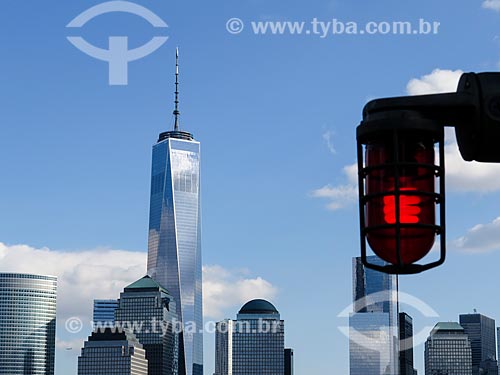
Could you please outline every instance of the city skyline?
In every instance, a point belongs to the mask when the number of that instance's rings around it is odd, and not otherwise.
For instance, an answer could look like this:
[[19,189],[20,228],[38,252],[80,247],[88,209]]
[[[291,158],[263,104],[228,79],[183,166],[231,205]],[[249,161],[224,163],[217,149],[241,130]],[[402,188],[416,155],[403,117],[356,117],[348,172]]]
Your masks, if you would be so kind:
[[[67,28],[68,23],[99,0],[63,2],[8,2],[0,15],[4,52],[0,65],[2,108],[0,112],[2,177],[0,233],[0,271],[57,275],[58,283],[56,373],[74,374],[79,350],[88,336],[93,299],[116,298],[123,287],[145,275],[147,261],[148,201],[150,197],[151,147],[160,132],[173,128],[173,56],[178,45],[182,52],[181,128],[191,131],[204,147],[202,160],[204,317],[213,322],[232,315],[247,299],[262,298],[273,301],[286,316],[287,338],[295,347],[297,373],[349,373],[348,340],[338,327],[348,327],[348,317],[338,315],[352,303],[350,258],[359,255],[359,226],[356,200],[355,131],[364,104],[372,98],[453,90],[462,71],[498,71],[500,14],[494,0],[462,3],[443,1],[353,3],[348,1],[268,2],[169,3],[137,0],[169,25],[158,29],[136,15],[121,12],[102,14],[80,28]],[[421,275],[401,277],[399,290],[428,304],[439,317],[426,315],[429,310],[403,306],[413,318],[414,332],[426,336],[437,321],[456,321],[459,313],[478,311],[499,321],[500,313],[490,285],[500,259],[499,219],[500,177],[497,166],[463,162],[458,158],[453,137],[446,138],[448,258],[444,266]],[[438,35],[404,35],[254,35],[251,21],[311,21],[315,18],[325,22],[335,19],[344,22],[441,22]],[[67,37],[80,37],[105,50],[111,36],[128,36],[129,48],[137,48],[157,35],[170,37],[154,54],[128,64],[128,86],[108,86],[108,63],[91,58],[73,46]],[[303,325],[311,311],[330,314],[328,336]],[[205,372],[213,371],[214,335],[206,332],[204,339]],[[238,36],[227,31],[226,24],[231,18],[240,18],[246,26]],[[81,319],[86,327],[78,334],[67,332],[65,322],[74,317]],[[415,366],[422,375],[424,364],[422,340],[416,341]]]

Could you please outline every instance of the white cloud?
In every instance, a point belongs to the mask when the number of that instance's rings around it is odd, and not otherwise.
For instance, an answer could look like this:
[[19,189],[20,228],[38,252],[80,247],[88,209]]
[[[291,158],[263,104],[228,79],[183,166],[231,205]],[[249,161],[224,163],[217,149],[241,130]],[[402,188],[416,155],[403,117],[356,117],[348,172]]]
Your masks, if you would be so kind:
[[92,302],[94,298],[117,298],[125,285],[145,275],[146,253],[120,250],[101,249],[71,252],[49,250],[48,248],[36,249],[26,245],[18,245],[10,246],[0,243],[0,271],[4,272],[39,273],[53,275],[58,277],[58,317],[63,319],[74,316],[80,316],[85,319],[91,319],[92,311]]
[[247,273],[243,271],[230,271],[215,265],[213,266],[203,266],[203,273],[204,278],[203,283],[204,301],[205,299],[204,310],[205,316],[217,319],[234,317],[236,311],[230,312],[231,316],[223,315],[231,308],[239,308],[246,302],[255,298],[272,299],[277,295],[277,288],[267,281],[260,277],[248,278]]
[[310,195],[315,198],[323,198],[328,200],[327,208],[331,210],[337,210],[349,206],[355,202],[358,194],[357,181],[357,163],[343,167],[343,173],[347,179],[347,183],[333,186],[331,185],[326,185],[318,189],[312,191]]
[[498,217],[491,222],[486,224],[479,224],[469,229],[465,235],[451,242],[451,247],[467,252],[474,253],[483,253],[498,250],[500,250],[500,217]]
[[[45,248],[38,249],[25,245],[8,246],[0,242],[0,272],[10,272],[29,273],[53,275],[58,277],[58,319],[66,319],[70,317],[79,317],[85,321],[90,321],[92,315],[93,299],[117,298],[124,287],[145,275],[147,254],[145,252],[103,249],[80,251],[58,251]],[[218,266],[205,266],[203,270],[204,313],[208,317],[219,317],[226,308],[237,309],[244,302],[250,299],[259,297],[272,299],[277,294],[277,289],[267,281],[258,276],[250,278],[240,271],[230,271]]]
[[411,79],[408,83],[406,88],[408,95],[421,95],[451,92],[455,92],[457,88],[459,80],[464,71],[459,70],[449,70],[435,69],[430,74],[417,78]]
[[482,4],[482,7],[486,9],[492,9],[490,10],[500,11],[500,0],[484,0]]
[[461,192],[467,192],[490,193],[500,190],[500,164],[495,164],[472,162],[467,162],[463,160],[458,148],[455,138],[454,137],[445,145],[445,154],[446,184],[447,190]]
[[322,135],[323,140],[326,142],[327,147],[332,154],[336,154],[336,150],[334,146],[333,141],[334,132],[330,130],[326,130]]

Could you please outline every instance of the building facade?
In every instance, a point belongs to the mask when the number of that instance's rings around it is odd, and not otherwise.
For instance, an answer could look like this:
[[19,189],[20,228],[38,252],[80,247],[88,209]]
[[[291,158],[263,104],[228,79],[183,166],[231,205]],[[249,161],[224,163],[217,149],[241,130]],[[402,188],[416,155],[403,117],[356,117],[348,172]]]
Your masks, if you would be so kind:
[[236,320],[225,320],[217,323],[216,332],[216,362],[215,375],[254,375],[258,374],[273,375],[280,375],[285,374],[284,321],[280,319],[280,314],[270,302],[263,300],[254,300],[245,304],[239,312]]
[[56,303],[57,277],[27,274],[0,273],[0,375],[54,375],[54,369],[56,319]]
[[113,326],[115,321],[115,311],[118,306],[118,300],[94,300],[93,311],[93,323],[96,328],[109,328]]
[[472,357],[472,365],[473,375],[498,375],[498,366],[496,354],[495,320],[481,314],[475,313],[471,314],[463,314],[459,316],[460,325],[464,328],[464,331],[468,336],[471,343]]
[[148,364],[148,375],[179,375],[178,350],[178,345],[176,305],[172,297],[167,290],[149,276],[146,276],[126,287],[120,295],[119,304],[115,314],[115,322],[120,328],[131,330],[143,346]]
[[203,375],[202,296],[201,239],[200,186],[200,143],[194,140],[192,134],[176,130],[160,134],[158,142],[153,149],[148,254],[148,274],[169,290],[177,303],[176,311],[179,320],[184,324],[197,325],[196,333],[180,336],[179,347],[180,375]]
[[497,328],[497,342],[498,348],[497,347],[498,352],[497,350],[498,355],[500,355],[500,328]]
[[133,333],[129,331],[118,329],[105,328],[105,329],[93,332],[85,343],[78,360],[78,375],[148,375],[148,362],[145,356],[145,351]]
[[[394,275],[390,275],[366,268],[362,263],[360,257],[355,257],[353,261],[353,312],[349,319],[349,333],[350,375],[399,375],[399,355],[398,318],[395,292],[396,288],[396,280]],[[384,262],[377,257],[369,257],[370,262],[375,264],[384,265]]]
[[455,322],[442,322],[436,324],[426,342],[424,355],[425,361],[425,375],[472,375],[472,357],[471,344],[467,335],[461,325]]
[[349,318],[349,345],[350,375],[393,375],[394,371],[392,347],[393,343],[388,315],[389,314],[377,312],[359,313],[352,314]]
[[285,350],[285,375],[294,375],[294,353],[293,349],[289,348],[288,348],[286,349]]
[[400,351],[399,353],[400,375],[416,375],[416,371],[414,368],[414,359],[413,336],[413,320],[411,316],[404,312],[400,312],[399,315],[399,347]]

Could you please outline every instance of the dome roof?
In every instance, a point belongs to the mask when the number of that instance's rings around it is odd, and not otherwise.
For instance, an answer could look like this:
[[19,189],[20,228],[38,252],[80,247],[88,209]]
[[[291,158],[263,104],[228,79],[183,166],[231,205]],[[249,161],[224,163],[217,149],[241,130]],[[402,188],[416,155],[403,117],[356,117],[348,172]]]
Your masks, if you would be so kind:
[[280,314],[277,310],[274,305],[267,301],[262,299],[256,299],[246,303],[239,312],[239,314]]

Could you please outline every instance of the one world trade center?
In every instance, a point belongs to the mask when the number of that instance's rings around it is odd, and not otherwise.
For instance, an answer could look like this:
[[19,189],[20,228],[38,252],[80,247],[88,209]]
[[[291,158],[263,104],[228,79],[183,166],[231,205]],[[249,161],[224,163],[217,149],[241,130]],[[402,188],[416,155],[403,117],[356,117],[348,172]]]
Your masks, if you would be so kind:
[[200,184],[200,143],[194,140],[193,135],[179,129],[178,88],[178,63],[176,64],[175,121],[174,130],[161,133],[157,142],[153,147],[148,248],[148,274],[170,292],[176,301],[177,316],[184,326],[191,328],[179,335],[178,359],[179,363],[179,375],[203,375],[202,298],[201,233]]

